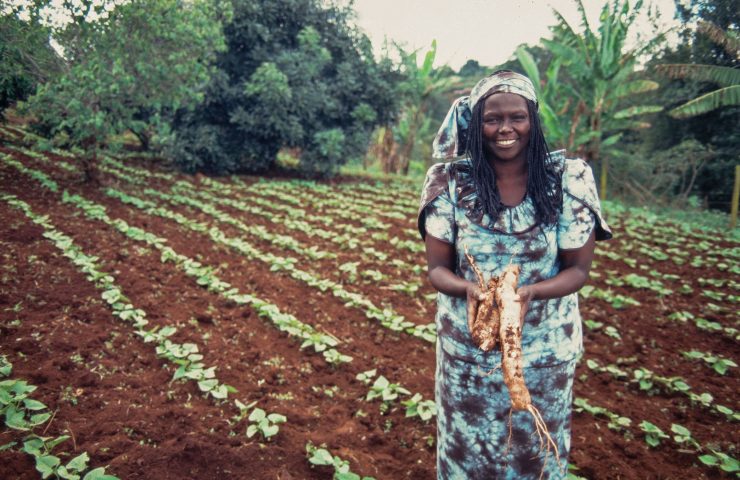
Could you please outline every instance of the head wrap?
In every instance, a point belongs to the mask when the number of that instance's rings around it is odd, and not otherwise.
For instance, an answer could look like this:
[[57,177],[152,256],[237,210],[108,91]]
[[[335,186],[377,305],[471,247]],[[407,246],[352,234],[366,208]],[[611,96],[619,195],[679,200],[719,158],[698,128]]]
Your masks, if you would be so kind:
[[443,122],[433,142],[433,157],[443,159],[455,158],[465,153],[467,138],[467,133],[472,116],[472,109],[482,100],[495,93],[514,93],[532,101],[537,105],[537,99],[533,84],[527,77],[512,71],[499,71],[479,81],[473,88],[469,96],[460,97],[454,101]]

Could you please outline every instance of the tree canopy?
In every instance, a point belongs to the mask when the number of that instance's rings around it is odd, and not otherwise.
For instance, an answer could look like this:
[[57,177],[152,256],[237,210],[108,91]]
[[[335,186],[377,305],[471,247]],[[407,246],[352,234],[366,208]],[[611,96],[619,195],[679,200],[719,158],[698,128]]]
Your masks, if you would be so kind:
[[111,7],[107,15],[94,21],[88,20],[90,12],[104,13],[107,6],[87,0],[78,5],[66,1],[63,7],[71,22],[57,30],[55,37],[64,50],[65,61],[62,73],[40,86],[35,95],[29,99],[29,110],[51,135],[62,135],[70,145],[81,147],[87,151],[83,161],[87,178],[94,179],[96,155],[99,145],[113,135],[129,130],[136,132],[160,125],[166,130],[167,122],[161,120],[177,109],[185,107],[203,97],[202,87],[210,77],[210,63],[216,52],[224,46],[218,15],[224,13],[215,3],[197,0],[185,3],[177,0],[135,0]]
[[22,9],[19,5],[15,5],[0,13],[0,81],[0,119],[2,119],[4,110],[12,104],[20,100],[24,100],[30,95],[34,93],[37,85],[46,81],[59,72],[62,67],[62,60],[51,47],[49,42],[50,28],[41,23],[38,15],[31,15],[25,20],[20,18]]
[[228,49],[219,56],[216,72],[208,86],[204,100],[194,111],[180,112],[175,123],[175,138],[172,155],[185,170],[215,172],[263,172],[274,167],[278,151],[285,147],[293,149],[300,157],[300,169],[305,175],[320,176],[329,174],[349,159],[364,156],[374,125],[389,123],[395,114],[398,105],[394,88],[398,76],[389,60],[375,61],[369,40],[349,22],[353,14],[351,8],[314,0],[274,0],[267,2],[233,2],[233,20],[224,27]]

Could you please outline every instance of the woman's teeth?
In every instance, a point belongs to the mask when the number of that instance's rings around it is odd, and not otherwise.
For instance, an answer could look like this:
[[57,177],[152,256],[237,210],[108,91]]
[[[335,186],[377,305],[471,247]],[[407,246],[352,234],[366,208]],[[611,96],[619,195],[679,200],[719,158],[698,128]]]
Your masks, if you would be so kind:
[[513,145],[511,144],[515,143],[516,139],[511,139],[513,140],[502,140],[496,141],[497,146],[498,145],[505,146]]

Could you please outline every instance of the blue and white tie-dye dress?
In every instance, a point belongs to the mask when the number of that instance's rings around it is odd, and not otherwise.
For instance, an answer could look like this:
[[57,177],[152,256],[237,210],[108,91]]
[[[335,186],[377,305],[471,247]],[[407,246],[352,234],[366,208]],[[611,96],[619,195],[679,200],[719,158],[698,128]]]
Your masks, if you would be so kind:
[[[573,379],[576,361],[582,350],[582,329],[576,293],[557,299],[532,301],[525,318],[522,342],[525,381],[535,406],[543,416],[549,431],[558,446],[563,468],[559,468],[552,455],[546,462],[529,412],[513,412],[510,442],[508,446],[510,401],[500,368],[488,374],[500,365],[500,351],[483,352],[475,346],[468,330],[466,300],[439,293],[436,320],[438,336],[435,396],[438,410],[437,469],[439,479],[473,480],[538,478],[545,462],[544,478],[556,479],[565,478],[570,442],[570,423]],[[476,277],[464,255],[465,245],[486,278],[499,274],[509,262],[522,266],[519,285],[532,284],[555,276],[559,271],[558,251],[581,248],[595,227],[596,240],[611,239],[611,233],[602,216],[592,170],[583,160],[567,159],[562,151],[551,154],[551,166],[562,176],[563,206],[557,225],[541,225],[536,222],[534,204],[528,196],[517,206],[509,207],[494,221],[483,212],[470,176],[471,167],[468,159],[434,165],[428,171],[419,212],[419,227],[422,238],[427,234],[456,247],[456,275],[475,282]]]

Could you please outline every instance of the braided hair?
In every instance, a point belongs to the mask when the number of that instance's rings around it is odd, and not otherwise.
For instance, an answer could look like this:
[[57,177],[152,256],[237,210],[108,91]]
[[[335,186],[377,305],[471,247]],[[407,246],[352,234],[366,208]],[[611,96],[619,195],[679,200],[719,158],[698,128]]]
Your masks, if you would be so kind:
[[[528,168],[527,192],[534,204],[536,221],[540,224],[555,224],[562,208],[562,194],[561,177],[552,166],[548,149],[535,103],[526,99],[530,123],[530,137],[526,152]],[[466,150],[472,162],[472,179],[476,187],[483,210],[493,220],[497,219],[505,207],[500,198],[494,170],[486,158],[483,146],[483,124],[482,120],[485,97],[473,107]]]

